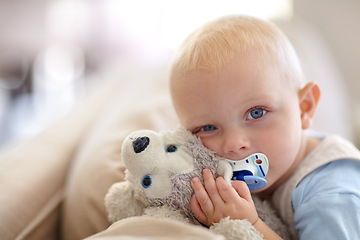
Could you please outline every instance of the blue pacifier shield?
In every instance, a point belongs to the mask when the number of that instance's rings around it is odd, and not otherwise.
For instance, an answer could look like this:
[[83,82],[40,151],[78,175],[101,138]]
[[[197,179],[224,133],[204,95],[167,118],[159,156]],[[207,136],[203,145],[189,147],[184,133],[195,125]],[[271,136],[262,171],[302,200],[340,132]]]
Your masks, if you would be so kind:
[[244,176],[244,180],[248,186],[251,192],[252,191],[258,190],[263,188],[267,185],[267,181],[263,178],[255,176]]

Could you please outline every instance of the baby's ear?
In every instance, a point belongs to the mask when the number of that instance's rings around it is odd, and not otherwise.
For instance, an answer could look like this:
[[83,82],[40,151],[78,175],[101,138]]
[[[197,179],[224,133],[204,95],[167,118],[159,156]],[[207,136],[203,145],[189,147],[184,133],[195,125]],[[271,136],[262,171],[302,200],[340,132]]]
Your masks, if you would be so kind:
[[317,108],[318,102],[320,98],[320,89],[317,83],[313,82],[310,82],[304,86],[299,92],[300,107],[301,113],[302,128],[305,129],[311,128],[310,127],[313,119]]
[[105,198],[105,203],[106,209],[108,213],[108,219],[113,223],[119,220],[133,216],[142,216],[144,211],[145,205],[138,200],[134,198],[134,187],[130,182],[126,181],[125,182],[121,182],[113,184],[110,188]]

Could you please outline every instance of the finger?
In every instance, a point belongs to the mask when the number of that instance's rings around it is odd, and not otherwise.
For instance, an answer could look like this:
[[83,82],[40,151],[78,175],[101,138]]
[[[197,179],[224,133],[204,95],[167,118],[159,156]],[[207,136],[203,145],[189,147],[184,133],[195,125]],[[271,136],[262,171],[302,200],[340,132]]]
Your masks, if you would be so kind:
[[223,177],[218,177],[216,180],[217,189],[218,189],[220,196],[225,203],[229,203],[234,201],[239,198],[239,195],[235,189],[227,182],[225,180]]
[[207,192],[210,198],[214,205],[220,204],[224,202],[223,201],[218,191],[214,177],[210,169],[204,169],[203,172],[204,185]]
[[244,181],[232,181],[231,184],[232,186],[241,197],[247,199],[245,200],[250,200],[252,199],[250,191],[247,185]]
[[207,192],[201,182],[199,178],[195,177],[196,178],[193,178],[191,183],[195,193],[195,196],[201,208],[205,215],[209,216],[213,213],[214,209],[214,208],[213,204]]
[[200,205],[195,195],[195,193],[192,197],[191,202],[191,209],[195,217],[199,222],[204,223],[207,221],[207,217],[206,216],[202,210]]

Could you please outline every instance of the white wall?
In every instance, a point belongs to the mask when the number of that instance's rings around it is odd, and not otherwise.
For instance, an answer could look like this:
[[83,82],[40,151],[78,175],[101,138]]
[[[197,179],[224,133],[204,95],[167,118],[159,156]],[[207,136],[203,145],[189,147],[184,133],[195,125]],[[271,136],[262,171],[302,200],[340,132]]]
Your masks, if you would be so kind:
[[[348,104],[349,110],[348,120],[356,127],[352,131],[359,147],[360,145],[360,1],[356,0],[294,0],[294,11],[297,16],[301,16],[302,19],[310,24],[320,35],[329,48],[343,80],[346,84],[346,89],[349,95],[350,101]],[[334,100],[338,99],[338,96],[333,96]]]

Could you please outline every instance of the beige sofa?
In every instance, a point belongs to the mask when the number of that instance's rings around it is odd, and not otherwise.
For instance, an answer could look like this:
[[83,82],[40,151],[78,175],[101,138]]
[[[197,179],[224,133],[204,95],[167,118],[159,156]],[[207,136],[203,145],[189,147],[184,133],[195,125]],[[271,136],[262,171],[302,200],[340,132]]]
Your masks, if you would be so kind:
[[[1,151],[0,158],[0,239],[81,239],[103,230],[109,226],[103,203],[103,199],[108,188],[113,182],[121,180],[124,175],[124,170],[119,157],[122,139],[133,130],[140,129],[151,129],[158,130],[171,128],[177,126],[175,115],[172,110],[170,99],[167,93],[166,81],[160,81],[166,75],[162,72],[141,71],[133,69],[119,75],[114,80],[104,81],[96,85],[89,95],[82,100],[67,116],[48,127],[41,133],[29,139],[16,142]],[[141,79],[141,87],[138,86],[139,82],[133,79]]]

